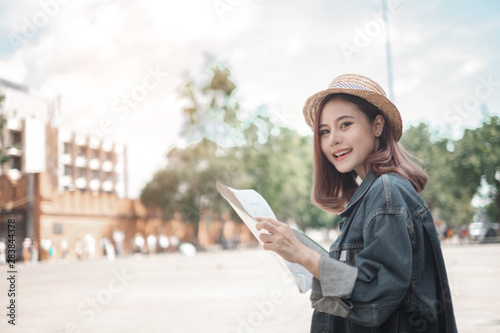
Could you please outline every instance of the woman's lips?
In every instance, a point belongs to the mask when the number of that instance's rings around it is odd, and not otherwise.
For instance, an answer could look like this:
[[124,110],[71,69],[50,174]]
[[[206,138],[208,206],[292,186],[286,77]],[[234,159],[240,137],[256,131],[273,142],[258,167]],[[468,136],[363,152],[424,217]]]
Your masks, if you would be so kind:
[[352,152],[354,150],[350,149],[346,149],[346,150],[341,151],[342,154],[338,156],[334,156],[340,153],[336,153],[333,155],[336,161],[340,161],[344,159],[349,156]]

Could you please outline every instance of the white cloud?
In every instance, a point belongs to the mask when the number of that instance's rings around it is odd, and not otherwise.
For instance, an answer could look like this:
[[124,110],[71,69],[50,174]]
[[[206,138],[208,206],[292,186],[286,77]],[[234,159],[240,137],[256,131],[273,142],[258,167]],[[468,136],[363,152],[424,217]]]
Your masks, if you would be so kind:
[[25,65],[22,53],[19,52],[6,59],[0,59],[0,74],[2,78],[6,79],[15,83],[21,83],[25,82],[25,78],[27,74],[27,69]]
[[452,76],[455,78],[468,77],[472,75],[476,75],[480,73],[480,72],[486,68],[485,63],[477,59],[469,59],[459,66],[456,71],[456,75]]

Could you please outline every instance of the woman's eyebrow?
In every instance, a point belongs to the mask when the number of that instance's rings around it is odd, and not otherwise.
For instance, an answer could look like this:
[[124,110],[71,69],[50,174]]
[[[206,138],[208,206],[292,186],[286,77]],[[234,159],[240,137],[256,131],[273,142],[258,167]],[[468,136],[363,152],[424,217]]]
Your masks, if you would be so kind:
[[338,122],[346,118],[350,118],[354,119],[354,117],[349,115],[344,115],[339,117],[334,121],[337,122]]
[[[347,115],[343,115],[339,117],[335,120],[335,123],[337,123],[342,120],[346,118],[350,118],[355,119],[353,116]],[[320,130],[321,128],[329,125],[326,124],[320,124],[319,127]]]

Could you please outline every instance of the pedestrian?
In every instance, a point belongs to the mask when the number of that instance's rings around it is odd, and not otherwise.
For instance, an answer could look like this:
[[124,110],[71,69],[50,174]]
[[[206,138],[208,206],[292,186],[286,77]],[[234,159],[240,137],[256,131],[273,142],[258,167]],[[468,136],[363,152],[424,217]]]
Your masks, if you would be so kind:
[[34,238],[32,246],[32,249],[31,254],[32,252],[31,258],[31,262],[35,264],[38,263],[39,251],[38,247],[38,243]]
[[84,250],[86,257],[86,259],[89,259],[94,258],[96,250],[96,241],[94,237],[90,234],[86,234],[84,237],[85,245]]
[[170,238],[171,251],[177,251],[180,244],[180,239],[175,235],[171,235]]
[[438,235],[429,209],[418,193],[427,185],[428,177],[421,168],[411,161],[398,142],[402,134],[402,120],[398,110],[378,84],[362,75],[346,74],[335,78],[328,88],[309,97],[303,109],[305,120],[314,133],[314,162],[312,200],[315,205],[342,218],[339,237],[332,244],[328,255],[322,255],[301,244],[287,224],[267,218],[258,218],[257,228],[269,231],[260,235],[265,249],[274,251],[288,261],[301,264],[313,274],[313,285],[310,298],[314,309],[310,332],[457,332],[449,287]]
[[102,237],[101,240],[101,247],[103,252],[103,256],[107,256],[106,249],[106,247],[109,241],[106,237]]
[[61,252],[61,259],[64,261],[66,259],[68,252],[68,242],[66,240],[62,240],[60,244]]
[[114,261],[116,256],[115,255],[115,250],[114,246],[111,241],[108,241],[105,246],[106,248],[106,256],[109,261]]
[[157,240],[156,236],[152,235],[149,235],[147,238],[147,242],[148,254],[152,254],[156,253],[157,241]]
[[30,258],[31,247],[32,243],[31,239],[28,237],[26,237],[23,242],[23,251],[22,249],[23,262],[25,263],[29,262]]
[[82,242],[79,240],[78,239],[75,243],[75,250],[76,258],[79,260],[81,260],[83,256],[83,249]]
[[161,250],[161,252],[165,252],[166,251],[170,244],[169,240],[167,236],[162,234],[162,235],[159,236],[159,243]]

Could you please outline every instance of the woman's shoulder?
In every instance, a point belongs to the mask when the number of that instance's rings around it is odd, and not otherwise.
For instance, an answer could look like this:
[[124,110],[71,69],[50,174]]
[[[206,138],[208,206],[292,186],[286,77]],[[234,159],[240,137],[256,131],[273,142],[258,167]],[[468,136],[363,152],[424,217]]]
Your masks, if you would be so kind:
[[386,173],[377,177],[374,181],[371,190],[371,195],[383,201],[388,206],[405,206],[410,203],[417,204],[423,204],[423,200],[417,192],[409,180],[403,176],[396,173]]
[[416,192],[414,188],[409,179],[399,174],[394,172],[384,173],[377,177],[374,183],[375,186],[379,186],[387,189],[399,191],[404,190],[412,190]]

